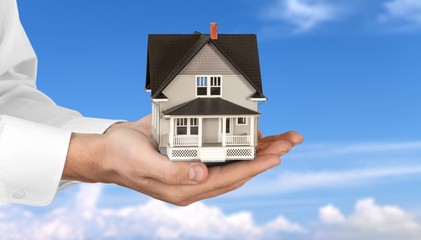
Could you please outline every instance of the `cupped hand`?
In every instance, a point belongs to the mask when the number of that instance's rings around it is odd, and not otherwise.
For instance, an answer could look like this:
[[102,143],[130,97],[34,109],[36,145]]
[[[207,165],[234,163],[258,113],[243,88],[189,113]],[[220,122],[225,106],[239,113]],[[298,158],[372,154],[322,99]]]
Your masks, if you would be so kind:
[[[255,176],[280,164],[280,157],[290,151],[292,147],[302,142],[303,138],[300,134],[292,131],[274,136],[264,137],[259,133],[258,149],[254,160],[238,161],[229,165],[207,168],[205,164],[200,162],[173,162],[157,151],[157,143],[151,138],[151,119],[149,115],[135,122],[115,124],[103,135],[89,136],[85,134],[74,134],[72,141],[75,149],[82,149],[93,145],[95,150],[85,154],[86,161],[73,157],[70,150],[63,178],[91,182],[115,183],[164,201],[180,206],[185,206],[200,200],[220,195],[238,188]],[[75,167],[72,163],[79,162],[80,166],[87,165],[86,169]]]

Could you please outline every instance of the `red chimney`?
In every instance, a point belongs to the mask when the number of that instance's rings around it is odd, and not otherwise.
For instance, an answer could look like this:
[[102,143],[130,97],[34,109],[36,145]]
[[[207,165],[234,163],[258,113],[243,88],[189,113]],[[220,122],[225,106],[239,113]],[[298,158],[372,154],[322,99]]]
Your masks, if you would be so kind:
[[218,24],[215,22],[211,22],[210,25],[210,38],[213,40],[217,40],[218,38]]

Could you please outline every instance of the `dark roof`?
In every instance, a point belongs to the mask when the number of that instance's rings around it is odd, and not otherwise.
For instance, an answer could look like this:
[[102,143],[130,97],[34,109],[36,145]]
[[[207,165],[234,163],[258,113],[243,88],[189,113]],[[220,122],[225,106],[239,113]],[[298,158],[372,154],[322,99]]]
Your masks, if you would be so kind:
[[164,89],[180,72],[193,58],[202,48],[206,43],[213,43],[216,47],[247,80],[256,90],[263,97],[257,42],[256,34],[219,34],[217,40],[210,39],[209,35],[201,34],[196,32],[193,34],[150,34],[148,38],[147,70],[146,75],[146,89],[150,89],[152,97],[156,99]]
[[266,97],[257,92],[256,92],[250,97],[253,98],[266,98]]
[[260,115],[260,113],[243,107],[228,101],[221,98],[197,98],[190,101],[179,105],[162,112],[166,115]]
[[158,99],[168,99],[166,95],[162,93],[161,93],[155,98]]

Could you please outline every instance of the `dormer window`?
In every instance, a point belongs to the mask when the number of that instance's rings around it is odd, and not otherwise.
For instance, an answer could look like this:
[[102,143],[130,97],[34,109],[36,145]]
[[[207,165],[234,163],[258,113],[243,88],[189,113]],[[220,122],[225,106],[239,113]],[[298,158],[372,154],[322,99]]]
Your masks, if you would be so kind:
[[220,76],[197,76],[196,79],[196,88],[197,88],[196,92],[196,96],[199,97],[218,97],[222,95],[221,87],[222,85],[222,77]]

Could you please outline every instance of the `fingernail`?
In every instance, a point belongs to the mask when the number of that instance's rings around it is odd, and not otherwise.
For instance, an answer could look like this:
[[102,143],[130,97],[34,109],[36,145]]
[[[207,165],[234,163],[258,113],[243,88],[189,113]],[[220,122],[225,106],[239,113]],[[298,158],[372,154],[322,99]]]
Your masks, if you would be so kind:
[[198,165],[193,165],[189,170],[189,180],[194,182],[198,182],[202,180],[204,175],[204,170]]

